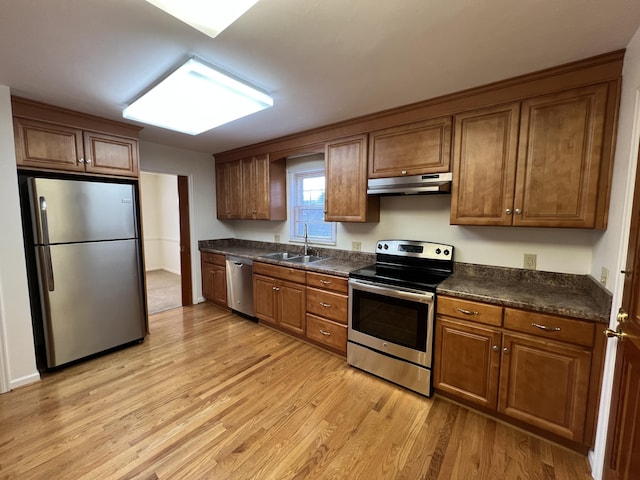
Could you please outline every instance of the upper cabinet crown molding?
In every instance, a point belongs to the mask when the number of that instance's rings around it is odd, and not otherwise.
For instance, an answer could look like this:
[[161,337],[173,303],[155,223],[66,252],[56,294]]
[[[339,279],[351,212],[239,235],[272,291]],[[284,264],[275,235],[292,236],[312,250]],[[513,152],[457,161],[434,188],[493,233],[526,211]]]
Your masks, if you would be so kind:
[[[518,101],[526,98],[558,92],[572,88],[619,80],[621,76],[625,49],[608,53],[553,67],[453,93],[343,121],[266,141],[214,154],[217,163],[249,157],[266,153],[285,152],[308,153],[318,151],[318,146],[334,139],[361,134],[444,116],[450,116],[474,109]],[[277,159],[288,155],[273,155]]]

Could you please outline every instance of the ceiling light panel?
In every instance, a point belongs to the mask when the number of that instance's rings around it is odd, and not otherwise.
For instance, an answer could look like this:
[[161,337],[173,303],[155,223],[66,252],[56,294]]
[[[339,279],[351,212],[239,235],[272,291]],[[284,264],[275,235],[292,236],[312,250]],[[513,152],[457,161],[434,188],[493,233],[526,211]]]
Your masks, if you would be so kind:
[[219,71],[192,58],[122,111],[125,118],[189,134],[195,135],[272,106],[274,100],[268,95]]
[[214,38],[259,1],[257,0],[146,0],[146,1],[211,37]]

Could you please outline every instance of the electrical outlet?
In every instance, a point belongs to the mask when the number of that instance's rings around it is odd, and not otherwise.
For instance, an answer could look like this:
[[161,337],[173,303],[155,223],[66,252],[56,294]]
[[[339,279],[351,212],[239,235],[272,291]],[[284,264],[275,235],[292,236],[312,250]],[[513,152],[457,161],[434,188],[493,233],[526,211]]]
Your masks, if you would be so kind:
[[276,234],[275,236],[274,234],[274,242],[276,243],[280,243],[280,235]]
[[353,241],[352,244],[352,250],[355,251],[361,251],[361,242],[357,242]]
[[524,268],[527,269],[535,270],[536,268],[537,256],[536,254],[526,254],[525,252],[524,257]]
[[608,280],[609,272],[607,268],[603,267],[602,266],[601,272],[600,281],[603,286],[606,286]]

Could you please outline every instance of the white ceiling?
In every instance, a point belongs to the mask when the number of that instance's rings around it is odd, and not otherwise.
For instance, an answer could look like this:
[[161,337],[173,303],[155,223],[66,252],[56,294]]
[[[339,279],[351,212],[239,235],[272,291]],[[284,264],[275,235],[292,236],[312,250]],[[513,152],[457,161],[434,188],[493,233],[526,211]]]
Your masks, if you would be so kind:
[[262,0],[214,40],[173,18],[143,0],[0,0],[0,84],[9,85],[13,94],[121,121],[121,109],[159,78],[195,54],[273,94],[275,107],[194,137],[148,126],[141,132],[142,139],[183,148],[214,153],[475,86],[626,47],[640,24],[640,0]]

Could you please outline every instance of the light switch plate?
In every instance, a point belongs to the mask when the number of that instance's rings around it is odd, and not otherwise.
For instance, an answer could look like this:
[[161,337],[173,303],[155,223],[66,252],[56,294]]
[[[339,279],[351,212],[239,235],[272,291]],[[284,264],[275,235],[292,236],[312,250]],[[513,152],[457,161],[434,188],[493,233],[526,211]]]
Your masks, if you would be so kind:
[[361,242],[352,241],[352,250],[355,251],[361,251]]
[[274,242],[276,243],[280,243],[280,235],[276,235],[278,234],[274,235]]

